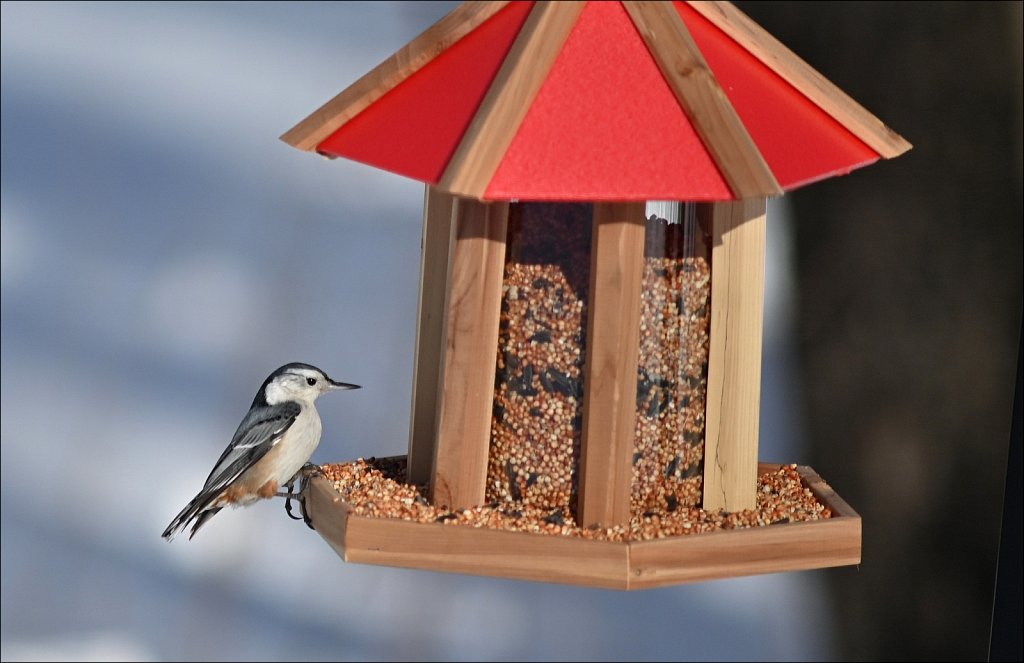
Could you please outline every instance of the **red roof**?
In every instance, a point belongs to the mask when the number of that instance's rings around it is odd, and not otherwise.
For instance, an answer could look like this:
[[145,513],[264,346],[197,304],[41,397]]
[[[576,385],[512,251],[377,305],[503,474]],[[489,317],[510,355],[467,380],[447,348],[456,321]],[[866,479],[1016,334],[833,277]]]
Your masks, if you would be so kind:
[[429,183],[452,193],[487,200],[725,200],[771,196],[902,153],[911,146],[728,3],[562,2],[465,3],[282,137],[299,148],[356,160]]

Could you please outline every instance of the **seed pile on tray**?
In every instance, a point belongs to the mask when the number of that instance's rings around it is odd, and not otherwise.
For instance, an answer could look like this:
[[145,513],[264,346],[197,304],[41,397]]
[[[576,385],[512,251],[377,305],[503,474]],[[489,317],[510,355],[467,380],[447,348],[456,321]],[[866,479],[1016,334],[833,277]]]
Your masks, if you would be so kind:
[[435,523],[616,541],[635,541],[706,532],[831,518],[830,510],[818,502],[810,490],[804,487],[795,465],[787,465],[758,477],[757,509],[733,512],[709,511],[694,507],[679,508],[670,512],[646,512],[632,515],[629,526],[604,529],[577,527],[571,513],[559,508],[553,509],[541,508],[520,502],[495,501],[473,508],[451,511],[434,507],[425,499],[422,487],[405,483],[406,458],[370,459],[322,466],[323,473],[356,515],[428,523]]

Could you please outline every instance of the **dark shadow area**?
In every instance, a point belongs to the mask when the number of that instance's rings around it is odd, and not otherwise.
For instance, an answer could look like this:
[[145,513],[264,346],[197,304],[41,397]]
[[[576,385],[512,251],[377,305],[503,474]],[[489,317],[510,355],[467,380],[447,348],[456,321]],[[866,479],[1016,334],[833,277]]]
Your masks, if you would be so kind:
[[828,574],[842,660],[981,660],[987,655],[1022,299],[1021,3],[862,3],[738,2],[739,8],[915,146],[900,158],[788,194],[795,217],[798,300],[798,346],[812,464],[864,518],[863,564]]

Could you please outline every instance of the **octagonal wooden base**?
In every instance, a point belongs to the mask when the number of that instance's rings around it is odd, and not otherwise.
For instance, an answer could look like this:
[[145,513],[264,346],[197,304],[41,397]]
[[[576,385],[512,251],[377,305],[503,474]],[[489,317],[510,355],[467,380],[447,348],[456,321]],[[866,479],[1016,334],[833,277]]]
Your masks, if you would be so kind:
[[[344,561],[626,590],[641,589],[730,577],[859,564],[861,557],[861,517],[808,466],[797,467],[806,486],[833,512],[829,519],[680,536],[648,541],[622,542],[596,541],[574,537],[504,531],[436,523],[420,523],[355,515],[326,478],[313,479],[306,490],[307,511],[315,528]],[[778,464],[760,464],[761,473],[779,469]]]

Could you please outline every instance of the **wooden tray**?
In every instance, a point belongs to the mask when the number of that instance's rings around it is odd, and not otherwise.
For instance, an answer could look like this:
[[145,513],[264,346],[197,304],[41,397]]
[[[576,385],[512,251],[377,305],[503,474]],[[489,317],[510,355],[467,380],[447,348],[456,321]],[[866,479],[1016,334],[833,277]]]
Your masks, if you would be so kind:
[[[833,514],[829,519],[694,534],[647,541],[622,542],[596,541],[574,537],[506,531],[438,523],[423,523],[355,515],[329,481],[323,478],[312,479],[306,491],[307,510],[315,528],[344,561],[546,582],[591,586],[623,590],[644,589],[721,578],[859,564],[861,559],[861,517],[808,466],[797,466],[803,482]],[[759,473],[777,470],[781,465],[761,463]]]

